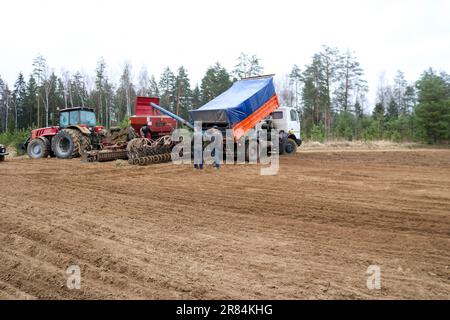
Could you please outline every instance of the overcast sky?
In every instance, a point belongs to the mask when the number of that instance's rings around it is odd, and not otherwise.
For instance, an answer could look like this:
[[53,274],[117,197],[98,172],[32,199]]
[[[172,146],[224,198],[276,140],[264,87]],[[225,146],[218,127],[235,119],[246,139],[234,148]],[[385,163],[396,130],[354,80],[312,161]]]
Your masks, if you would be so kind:
[[207,67],[218,61],[231,71],[240,52],[255,54],[261,58],[265,73],[286,74],[295,63],[302,68],[319,49],[324,44],[354,51],[366,73],[366,78],[370,84],[369,100],[373,101],[379,76],[383,72],[391,79],[399,68],[404,71],[408,80],[413,81],[429,66],[450,72],[450,0],[390,0],[328,1],[324,0],[304,1],[270,0],[176,1],[172,0],[154,1],[140,1],[136,0],[118,1],[71,0],[47,1],[5,0],[0,3],[0,76],[12,86],[19,72],[30,74],[32,61],[39,52],[46,58],[49,65],[59,74],[63,68],[73,71],[79,70],[93,74],[98,58],[104,56],[113,79],[118,78],[121,66],[126,60],[133,64],[133,71],[136,76],[142,65],[147,66],[149,72],[158,77],[166,65],[173,70],[183,64],[187,69],[193,85],[200,81]]

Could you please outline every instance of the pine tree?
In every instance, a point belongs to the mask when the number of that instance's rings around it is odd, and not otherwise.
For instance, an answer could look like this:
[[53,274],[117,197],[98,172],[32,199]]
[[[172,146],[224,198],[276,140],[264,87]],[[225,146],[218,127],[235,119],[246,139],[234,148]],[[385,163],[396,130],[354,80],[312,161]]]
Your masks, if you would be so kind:
[[372,116],[376,119],[380,121],[384,119],[385,115],[385,109],[383,103],[379,102],[375,105]]
[[[49,96],[51,87],[51,83],[49,81],[50,72],[45,58],[41,55],[38,55],[33,62],[33,74],[37,80],[37,84],[39,88],[39,93],[38,91],[39,96],[42,100],[44,107],[44,112],[40,112],[39,113],[39,118],[41,118],[43,113],[44,113],[45,126],[49,127]],[[38,119],[39,126],[41,123],[40,119]]]
[[150,79],[150,95],[157,97],[159,96],[159,90],[158,85],[154,76],[153,74]]
[[355,90],[359,91],[357,92],[367,91],[367,83],[362,77],[364,74],[364,72],[356,58],[348,51],[340,59],[342,62],[339,68],[338,72],[338,76],[339,86],[337,92],[336,98],[337,104],[341,111],[351,111],[349,107],[352,106],[351,99],[354,95]]
[[28,82],[26,91],[25,108],[25,114],[28,120],[27,122],[29,126],[33,127],[37,125],[37,106],[39,97],[38,95],[38,91],[39,89],[36,81],[33,76],[34,75],[31,75]]
[[175,108],[176,114],[181,116],[182,118],[187,119],[188,117],[188,110],[192,110],[192,92],[190,86],[190,81],[187,72],[183,66],[180,66],[175,81],[174,93],[172,94],[176,97],[175,104]]
[[301,100],[302,78],[302,73],[300,69],[297,65],[294,65],[291,71],[289,76],[290,80],[290,84],[292,85],[293,89],[292,89],[294,97],[294,101],[293,106],[297,111],[301,112]]
[[128,117],[134,112],[134,102],[136,98],[136,95],[132,81],[131,69],[132,68],[130,63],[126,62],[124,65],[121,77],[120,76],[119,86],[116,93],[117,97],[116,96],[117,106],[117,114],[119,122]]
[[138,76],[138,78],[137,95],[142,96],[150,96],[152,95],[149,75],[146,67],[142,66]]
[[399,115],[403,115],[407,114],[407,108],[406,104],[405,97],[406,90],[408,85],[403,72],[399,70],[398,69],[394,82],[393,97],[398,107],[398,111]]
[[171,112],[175,112],[175,97],[174,95],[176,83],[175,82],[175,74],[171,71],[169,67],[166,67],[160,78],[159,84],[160,100],[161,105],[166,108]]
[[95,82],[95,91],[93,95],[95,100],[96,110],[98,121],[103,125],[109,127],[111,123],[110,120],[111,116],[110,114],[110,110],[107,110],[106,105],[106,100],[107,98],[105,94],[105,89],[106,91],[105,85],[107,81],[106,70],[106,63],[103,58],[100,58],[97,63],[96,69],[95,71],[96,75]]
[[238,60],[238,63],[233,71],[233,75],[238,79],[241,79],[249,77],[261,75],[263,71],[263,67],[260,64],[260,59],[255,55],[250,55],[243,53],[241,53],[237,60]]
[[386,114],[386,118],[389,120],[393,120],[398,119],[399,115],[399,106],[397,103],[396,99],[391,99],[388,105],[388,108]]
[[446,78],[436,74],[431,68],[423,74],[417,83],[418,95],[418,104],[415,111],[419,124],[425,134],[425,139],[429,142],[435,143],[443,140],[450,139],[450,84]]
[[302,98],[304,105],[304,110],[303,114],[306,130],[308,133],[313,125],[318,125],[324,122],[324,115],[328,104],[329,98],[324,70],[321,57],[319,54],[315,54],[312,59],[312,63],[306,66],[303,76],[304,85],[303,89]]
[[363,107],[359,99],[357,99],[354,106],[355,119],[354,132],[354,136],[359,139],[361,135],[362,127],[362,121],[364,116],[364,112]]
[[9,115],[9,90],[7,84],[3,81],[1,77],[0,78],[0,128],[0,132],[9,130],[8,129]]
[[201,96],[200,89],[198,85],[197,84],[192,92],[192,109],[198,109],[201,105]]
[[416,94],[414,86],[408,85],[405,90],[404,99],[404,108],[405,108],[404,112],[406,115],[410,115],[415,107],[417,98],[416,99]]
[[323,45],[322,50],[319,54],[319,61],[322,75],[320,76],[323,80],[324,98],[323,104],[324,120],[325,126],[328,132],[330,130],[332,123],[332,97],[331,97],[334,84],[337,80],[338,72],[341,65],[341,59],[340,54],[337,48],[328,47]]
[[84,77],[81,73],[77,71],[73,76],[72,79],[71,84],[74,104],[77,106],[85,107],[87,103],[88,95],[88,94]]
[[28,123],[27,119],[25,117],[26,107],[25,102],[26,104],[26,96],[27,86],[23,74],[20,72],[14,86],[13,96],[15,108],[15,128],[26,128]]
[[61,101],[62,101],[61,105],[58,107],[63,108],[67,108],[67,104],[66,91],[65,89],[63,80],[60,78],[58,78],[57,83],[57,94],[60,100]]
[[208,68],[205,75],[202,79],[200,88],[201,92],[201,104],[205,104],[219,95],[228,89],[229,89],[232,83],[230,79],[230,75],[226,69],[224,68],[217,62],[215,65]]
[[59,95],[58,86],[59,80],[55,73],[50,74],[49,83],[49,112],[50,122],[53,126],[57,124],[57,120],[58,108],[60,108],[63,104],[64,103],[62,98],[60,94]]

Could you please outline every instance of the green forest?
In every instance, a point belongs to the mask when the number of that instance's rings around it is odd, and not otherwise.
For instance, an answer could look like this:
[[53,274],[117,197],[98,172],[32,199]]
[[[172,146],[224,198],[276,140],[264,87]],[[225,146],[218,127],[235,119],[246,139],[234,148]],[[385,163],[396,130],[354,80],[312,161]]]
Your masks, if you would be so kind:
[[[349,51],[343,52],[336,48],[323,46],[321,50],[312,56],[308,64],[301,67],[294,65],[287,76],[276,81],[277,93],[282,103],[297,108],[301,116],[303,139],[323,142],[331,139],[354,140],[388,140],[399,142],[447,143],[450,139],[450,75],[441,70],[428,69],[414,82],[408,82],[400,69],[394,79],[381,79],[376,91],[376,102],[370,105],[367,98],[368,84],[364,77],[364,70],[355,55]],[[91,74],[66,71],[56,74],[41,54],[32,61],[33,71],[29,76],[19,73],[16,80],[11,86],[0,77],[0,143],[15,143],[27,135],[32,128],[56,125],[58,109],[80,106],[93,108],[96,112],[98,123],[107,127],[125,125],[129,116],[134,113],[135,96],[157,96],[161,98],[161,105],[188,119],[188,110],[198,108],[227,89],[238,79],[265,74],[261,60],[255,55],[242,53],[236,60],[236,65],[232,70],[228,70],[218,62],[208,67],[199,85],[192,86],[187,68],[181,66],[174,71],[168,67],[157,77],[151,74],[143,66],[134,76],[132,64],[124,63],[119,79],[110,79],[108,65],[103,58],[99,59],[96,67]]]

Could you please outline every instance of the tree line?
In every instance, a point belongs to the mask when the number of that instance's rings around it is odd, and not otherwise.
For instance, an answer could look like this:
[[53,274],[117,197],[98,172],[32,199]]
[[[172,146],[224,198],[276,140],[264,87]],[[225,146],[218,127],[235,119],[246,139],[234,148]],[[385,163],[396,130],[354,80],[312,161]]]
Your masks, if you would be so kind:
[[301,114],[303,136],[312,140],[323,141],[327,139],[366,140],[421,141],[431,143],[443,142],[450,140],[450,76],[444,72],[439,73],[432,69],[426,70],[416,82],[408,83],[403,72],[398,70],[392,84],[382,74],[377,88],[375,106],[370,106],[367,97],[368,85],[364,77],[364,71],[356,56],[350,51],[342,52],[338,49],[323,45],[321,51],[313,55],[310,62],[302,70],[295,64],[287,78],[277,92],[285,103],[296,107]]
[[[321,141],[328,139],[367,140],[385,139],[399,141],[425,141],[433,143],[450,140],[450,76],[444,72],[439,73],[431,69],[425,71],[415,83],[408,83],[400,70],[390,85],[384,76],[380,78],[374,107],[370,106],[367,99],[368,85],[364,77],[364,71],[356,56],[350,51],[341,52],[338,48],[323,46],[320,51],[312,56],[311,61],[302,68],[294,65],[289,75],[276,83],[278,95],[283,104],[295,107],[301,115],[303,138]],[[64,71],[56,75],[41,54],[33,60],[33,71],[27,79],[20,72],[12,88],[0,77],[0,132],[9,132],[57,124],[58,108],[64,108],[80,106],[93,108],[96,112],[98,123],[107,127],[118,125],[126,121],[134,112],[134,103],[136,96],[158,96],[161,100],[161,105],[187,119],[189,110],[198,108],[226,90],[238,79],[264,74],[264,69],[258,56],[242,53],[237,59],[234,69],[229,71],[218,62],[207,69],[199,85],[192,86],[187,69],[183,65],[173,71],[167,66],[158,79],[143,66],[139,71],[135,80],[131,63],[127,62],[122,66],[120,78],[116,82],[108,76],[108,66],[104,59],[100,58],[92,74]]]
[[200,85],[192,87],[186,67],[181,66],[174,72],[169,67],[165,68],[158,81],[143,67],[139,70],[136,83],[133,82],[132,65],[128,62],[123,65],[121,75],[116,84],[108,75],[108,67],[103,58],[99,59],[93,75],[82,73],[78,71],[72,74],[66,70],[57,74],[51,69],[42,55],[37,56],[33,62],[33,71],[27,80],[20,72],[12,88],[0,77],[0,132],[54,125],[57,120],[58,109],[81,106],[93,108],[97,115],[98,123],[107,127],[118,125],[134,113],[134,103],[136,96],[158,96],[161,100],[161,105],[188,119],[188,110],[195,109],[206,103],[229,88],[236,79],[260,74],[263,70],[257,57],[241,54],[235,69],[231,73],[218,62],[207,69]]

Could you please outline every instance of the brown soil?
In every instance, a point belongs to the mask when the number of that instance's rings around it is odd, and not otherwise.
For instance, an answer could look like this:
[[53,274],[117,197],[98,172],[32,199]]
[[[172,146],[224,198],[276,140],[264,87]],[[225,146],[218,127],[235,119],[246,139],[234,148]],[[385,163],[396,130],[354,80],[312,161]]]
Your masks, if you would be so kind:
[[[11,158],[0,165],[0,298],[81,299],[142,299],[374,299],[450,299],[450,150],[427,150],[359,151],[302,151],[292,157],[282,157],[278,176],[260,176],[257,166],[229,165],[217,171],[209,167],[202,172],[194,172],[192,168],[168,163],[144,167],[134,167],[122,162],[104,163],[83,163],[77,160]],[[367,268],[371,265],[380,265],[383,289],[371,291],[366,288]],[[81,290],[69,290],[66,286],[66,268],[74,263],[81,268]]]

